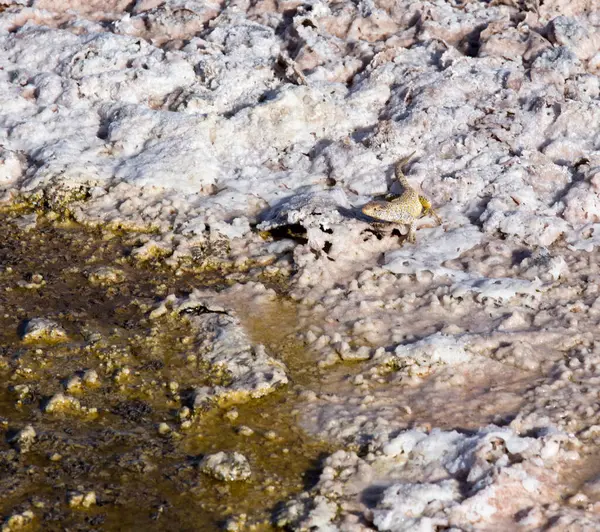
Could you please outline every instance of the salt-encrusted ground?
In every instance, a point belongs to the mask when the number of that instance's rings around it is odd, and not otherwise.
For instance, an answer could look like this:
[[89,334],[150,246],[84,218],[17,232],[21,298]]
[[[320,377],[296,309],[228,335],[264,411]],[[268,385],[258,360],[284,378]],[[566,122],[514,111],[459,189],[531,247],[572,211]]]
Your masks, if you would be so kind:
[[[330,457],[317,485],[290,503],[278,518],[283,526],[331,529],[429,530],[438,525],[459,528],[596,529],[599,496],[592,453],[600,424],[598,321],[600,201],[600,15],[596,0],[328,2],[269,1],[214,3],[197,1],[73,2],[10,2],[0,16],[1,157],[0,180],[3,202],[66,213],[80,223],[114,228],[151,230],[131,254],[141,260],[160,254],[176,271],[191,256],[201,268],[258,269],[285,281],[290,296],[298,302],[303,341],[329,379],[298,394],[303,427],[347,448]],[[371,198],[394,190],[392,163],[414,150],[417,156],[405,169],[410,182],[430,197],[445,222],[439,227],[423,218],[415,245],[402,241],[403,228],[373,228],[358,208]],[[197,316],[198,326],[230,329],[244,358],[237,383],[249,398],[287,381],[285,368],[259,348],[254,370],[249,342],[235,322],[211,313]],[[198,293],[189,300],[170,299],[156,307],[173,311],[207,305]],[[234,287],[216,299],[228,309],[247,289]],[[229,392],[198,389],[197,404]],[[218,343],[209,360],[232,361]]]

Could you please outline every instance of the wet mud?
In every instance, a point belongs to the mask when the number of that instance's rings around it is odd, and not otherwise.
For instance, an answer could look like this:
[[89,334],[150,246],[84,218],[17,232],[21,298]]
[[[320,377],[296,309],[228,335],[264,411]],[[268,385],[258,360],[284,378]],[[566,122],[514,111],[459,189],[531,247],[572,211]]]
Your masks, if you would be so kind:
[[[197,288],[221,289],[230,283],[217,272],[178,275],[158,261],[141,265],[130,256],[137,240],[135,234],[117,235],[14,211],[0,215],[3,237],[0,247],[0,423],[0,510],[8,530],[24,526],[32,530],[204,530],[241,526],[269,529],[273,511],[287,497],[312,485],[321,457],[332,451],[332,446],[304,433],[297,423],[297,383],[315,378],[302,347],[294,338],[294,311],[290,305],[273,303],[270,310],[250,309],[241,318],[254,340],[262,342],[287,366],[293,383],[264,398],[245,404],[210,410],[183,424],[190,411],[191,389],[217,378],[195,360],[191,328],[184,318],[165,317],[149,321],[148,311],[168,294],[182,296]],[[248,460],[253,471],[250,480],[227,483],[212,479],[198,470],[202,456],[219,451],[241,451]],[[56,339],[26,336],[27,323],[40,318],[48,320],[64,334]]]

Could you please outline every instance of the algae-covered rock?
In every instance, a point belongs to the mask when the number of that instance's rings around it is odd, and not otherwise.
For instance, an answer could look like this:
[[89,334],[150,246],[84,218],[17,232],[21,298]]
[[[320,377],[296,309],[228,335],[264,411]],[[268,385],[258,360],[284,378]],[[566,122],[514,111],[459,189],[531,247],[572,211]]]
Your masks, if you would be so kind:
[[65,341],[69,338],[65,330],[55,321],[45,318],[34,318],[29,320],[23,325],[21,335],[22,340],[27,343],[34,343],[38,342],[43,343],[53,343]]
[[204,473],[216,479],[229,482],[248,479],[251,475],[251,468],[245,456],[240,453],[234,452],[218,452],[218,453],[205,456],[200,463],[200,470]]
[[196,340],[195,349],[202,374],[210,373],[210,378],[207,384],[196,388],[193,395],[194,410],[201,410],[216,402],[242,402],[267,395],[288,382],[285,365],[268,354],[263,345],[253,345],[232,310],[225,310],[202,296],[201,292],[194,292],[190,296],[179,299],[171,296],[164,301],[150,314],[150,318],[158,318],[166,313],[189,320],[196,332]]

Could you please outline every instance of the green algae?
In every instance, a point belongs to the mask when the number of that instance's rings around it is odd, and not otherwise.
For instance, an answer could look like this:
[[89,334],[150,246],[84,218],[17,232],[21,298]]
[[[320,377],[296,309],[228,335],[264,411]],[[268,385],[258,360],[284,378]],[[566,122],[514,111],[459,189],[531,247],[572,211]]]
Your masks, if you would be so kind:
[[[288,367],[292,383],[262,399],[196,414],[189,407],[194,387],[227,383],[227,377],[204,365],[192,348],[195,331],[187,320],[167,317],[149,321],[148,312],[165,295],[184,296],[199,287],[221,288],[232,282],[212,272],[186,272],[178,277],[158,260],[141,265],[130,257],[138,236],[128,233],[107,238],[106,231],[40,218],[34,228],[18,228],[20,210],[0,214],[5,237],[0,248],[0,404],[0,428],[5,436],[0,444],[0,512],[4,518],[31,510],[35,517],[29,529],[50,530],[218,530],[232,515],[249,528],[270,529],[271,515],[279,503],[308,486],[322,455],[331,451],[331,446],[306,435],[297,425],[297,390],[315,378],[314,363],[295,337],[296,320],[292,303],[275,300],[267,309],[237,309],[254,342],[261,342]],[[239,451],[248,458],[254,475],[246,482],[217,482],[198,471],[198,464],[203,455],[219,451]],[[68,342],[23,344],[18,331],[25,321],[34,317],[49,317],[67,331]],[[75,398],[84,407],[99,410],[94,417],[68,411],[47,413],[43,407],[57,394]],[[90,270],[105,266],[117,266],[123,274],[116,283],[90,283]],[[70,494],[94,491],[98,503],[87,509],[68,505]],[[37,434],[28,452],[18,452],[18,431],[31,424]],[[25,288],[18,282],[38,274],[45,282],[38,287]],[[99,381],[86,383],[85,373],[95,371]]]

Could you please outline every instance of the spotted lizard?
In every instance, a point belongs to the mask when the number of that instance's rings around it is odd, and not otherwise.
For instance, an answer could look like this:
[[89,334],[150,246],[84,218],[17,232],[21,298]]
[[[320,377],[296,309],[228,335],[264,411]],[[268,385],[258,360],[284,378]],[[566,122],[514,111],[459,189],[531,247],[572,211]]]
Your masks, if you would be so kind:
[[434,210],[430,201],[424,196],[418,194],[414,188],[410,186],[406,177],[402,171],[403,166],[413,157],[414,153],[397,162],[395,166],[395,175],[397,179],[403,187],[403,191],[401,195],[388,201],[371,201],[362,207],[362,212],[370,217],[380,221],[409,225],[408,241],[412,243],[416,242],[416,234],[414,226],[415,221],[420,217],[430,214],[435,218],[438,224],[442,223],[441,219]]

